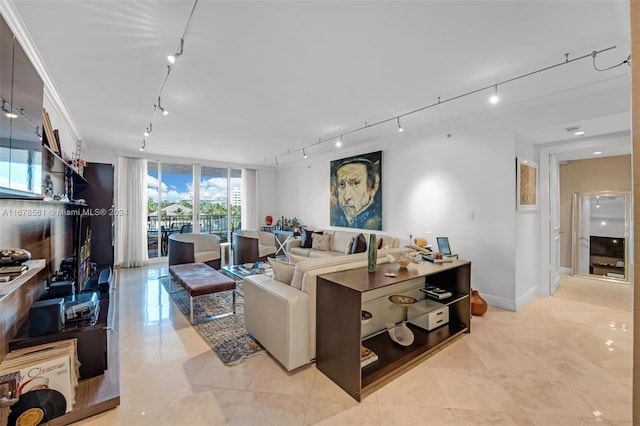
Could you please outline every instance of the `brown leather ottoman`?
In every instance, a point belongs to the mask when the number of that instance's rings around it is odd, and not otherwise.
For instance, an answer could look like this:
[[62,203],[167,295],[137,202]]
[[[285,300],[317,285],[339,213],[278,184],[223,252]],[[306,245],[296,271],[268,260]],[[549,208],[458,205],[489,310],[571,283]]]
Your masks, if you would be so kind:
[[193,310],[193,298],[199,296],[208,295],[224,291],[232,291],[233,305],[233,311],[207,317],[199,320],[198,323],[214,319],[225,317],[236,314],[236,296],[235,291],[236,285],[235,281],[231,279],[207,265],[203,263],[191,263],[185,264],[173,265],[169,267],[170,274],[174,277],[175,281],[181,285],[190,296],[190,322],[194,325]]

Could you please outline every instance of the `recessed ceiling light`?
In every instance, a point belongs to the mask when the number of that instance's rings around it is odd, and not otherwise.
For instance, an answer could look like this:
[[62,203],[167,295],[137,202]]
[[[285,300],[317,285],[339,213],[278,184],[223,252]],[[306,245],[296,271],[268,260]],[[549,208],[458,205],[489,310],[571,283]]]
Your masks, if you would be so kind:
[[603,153],[600,151],[596,151],[592,154],[597,155],[599,155]]
[[576,136],[581,136],[585,134],[585,132],[581,130],[579,126],[573,126],[571,127],[567,127],[565,130],[570,133],[571,133]]

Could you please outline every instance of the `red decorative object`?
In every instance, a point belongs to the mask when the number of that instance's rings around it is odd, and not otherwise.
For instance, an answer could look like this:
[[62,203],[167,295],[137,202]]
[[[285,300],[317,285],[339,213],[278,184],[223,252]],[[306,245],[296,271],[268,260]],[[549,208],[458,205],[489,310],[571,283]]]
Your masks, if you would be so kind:
[[271,226],[273,222],[273,220],[272,216],[268,215],[265,218],[265,222],[267,226]]
[[472,289],[471,298],[471,311],[472,315],[476,315],[481,316],[485,314],[488,308],[487,302],[481,297],[478,291]]

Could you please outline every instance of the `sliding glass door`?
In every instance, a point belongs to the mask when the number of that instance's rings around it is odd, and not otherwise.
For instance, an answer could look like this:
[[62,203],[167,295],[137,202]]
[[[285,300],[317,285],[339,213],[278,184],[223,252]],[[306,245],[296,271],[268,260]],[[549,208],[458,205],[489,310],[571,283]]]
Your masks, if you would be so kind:
[[237,229],[240,223],[241,203],[242,199],[240,191],[241,170],[203,166],[200,169],[199,202],[199,218],[200,232],[218,235],[222,242],[230,241],[230,234]]
[[[147,203],[148,209],[148,245],[150,258],[166,256],[168,252],[168,237],[173,233],[197,232],[219,235],[222,242],[230,241],[232,232],[240,226],[242,196],[241,191],[242,170],[187,164],[180,164],[148,161],[147,191],[148,199]],[[193,184],[199,182],[198,186]]]

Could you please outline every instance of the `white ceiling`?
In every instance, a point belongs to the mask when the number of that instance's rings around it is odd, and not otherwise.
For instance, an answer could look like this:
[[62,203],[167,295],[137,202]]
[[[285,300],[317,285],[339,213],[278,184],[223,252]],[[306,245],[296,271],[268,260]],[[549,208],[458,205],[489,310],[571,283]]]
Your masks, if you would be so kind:
[[[171,113],[166,117],[156,116],[144,152],[148,155],[169,155],[235,163],[264,165],[264,159],[279,156],[281,164],[294,159],[284,153],[374,122],[401,115],[420,107],[505,80],[565,60],[612,46],[617,48],[597,56],[598,67],[612,66],[629,55],[629,6],[627,1],[320,1],[226,1],[200,0],[185,39],[184,53],[176,62],[162,94],[162,105]],[[194,1],[79,1],[1,1],[17,12],[34,43],[86,146],[123,152],[137,152],[153,113],[153,107],[166,72],[166,55],[176,51]],[[605,72],[595,72],[589,58],[501,86],[501,109],[535,101],[539,106],[596,90],[629,91],[629,71],[627,65]],[[402,119],[405,128],[424,126],[487,107],[488,91]],[[586,117],[578,123],[591,131],[587,137],[630,130],[629,111],[615,110],[605,117]],[[525,136],[537,143],[571,140],[564,128],[573,123],[557,122],[540,129],[527,129]],[[344,137],[347,146],[383,138],[396,127],[394,122]],[[330,142],[306,150],[312,154],[334,149]]]

